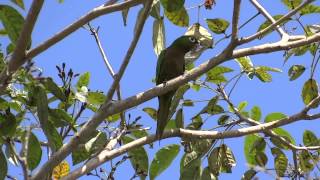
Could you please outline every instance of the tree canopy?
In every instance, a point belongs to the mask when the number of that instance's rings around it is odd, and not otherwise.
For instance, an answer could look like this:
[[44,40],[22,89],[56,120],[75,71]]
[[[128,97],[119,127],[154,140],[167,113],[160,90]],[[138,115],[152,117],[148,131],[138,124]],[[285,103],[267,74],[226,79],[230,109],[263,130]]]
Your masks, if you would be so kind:
[[[317,126],[320,115],[319,109],[320,99],[318,87],[318,63],[320,59],[320,0],[281,0],[276,1],[252,0],[221,1],[217,0],[136,0],[89,2],[72,1],[8,0],[0,4],[0,150],[0,179],[75,179],[79,178],[120,179],[160,179],[165,177],[179,179],[218,179],[231,178],[252,179],[256,177],[304,179],[317,179],[319,171],[320,149]],[[181,35],[194,35],[201,46],[185,55],[186,70],[184,74],[157,86],[154,80],[158,55],[170,44]],[[160,140],[155,137],[157,116],[157,97],[177,88],[170,106],[169,121]]]

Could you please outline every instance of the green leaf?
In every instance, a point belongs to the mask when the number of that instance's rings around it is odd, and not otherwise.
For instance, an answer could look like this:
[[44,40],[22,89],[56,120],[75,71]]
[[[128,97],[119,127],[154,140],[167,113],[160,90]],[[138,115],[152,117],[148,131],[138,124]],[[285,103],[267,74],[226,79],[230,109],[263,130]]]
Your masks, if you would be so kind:
[[320,13],[320,7],[312,4],[309,4],[305,6],[305,7],[300,10],[302,16],[303,15],[316,13]]
[[7,160],[4,154],[3,153],[1,147],[0,149],[0,179],[3,180],[5,179],[8,171],[7,162]]
[[81,144],[81,145],[77,147],[73,152],[72,150],[72,161],[73,165],[75,165],[84,161],[90,157],[90,155],[86,148],[85,148],[84,144]]
[[[279,136],[283,138],[288,142],[292,144],[295,144],[295,140],[294,139],[289,132],[281,128],[276,128],[272,130],[274,131],[273,132],[275,133]],[[278,140],[278,138],[271,137],[270,139],[273,144],[278,147],[284,149],[289,149],[289,148]]]
[[207,168],[204,168],[201,174],[201,179],[199,180],[217,180],[218,178],[211,173],[209,167],[205,167]]
[[106,98],[104,94],[101,92],[88,92],[87,98],[87,102],[94,105],[100,105],[104,103]]
[[241,180],[252,180],[257,173],[255,170],[251,169],[249,170],[247,170],[241,178]]
[[157,152],[150,166],[150,171],[149,175],[151,180],[155,179],[157,176],[161,174],[164,170],[168,168],[177,155],[178,155],[180,146],[175,144],[171,144],[173,145],[168,145]]
[[43,83],[46,89],[51,92],[51,93],[62,101],[66,101],[66,97],[62,90],[61,89],[52,79],[53,78],[46,78]]
[[257,145],[262,143],[264,141],[262,141],[260,136],[253,134],[252,135],[248,135],[245,137],[244,148],[245,157],[248,164],[253,165],[257,165],[257,163],[255,159],[255,155],[258,150],[261,151],[263,150],[258,148],[262,148],[262,146],[257,146]]
[[160,18],[161,20],[160,9],[160,2],[159,0],[155,0],[155,2],[154,0],[151,8],[150,15],[154,18],[159,20]]
[[227,21],[221,18],[216,18],[214,19],[206,19],[207,24],[210,30],[215,33],[218,34],[226,33],[225,32],[227,28],[228,28],[230,23]]
[[144,108],[143,107],[143,111],[149,115],[153,120],[156,120],[157,118],[157,112],[154,108],[148,107]]
[[293,9],[300,5],[302,1],[303,0],[282,0],[282,3],[288,7],[289,9]]
[[291,66],[288,72],[288,76],[291,78],[288,80],[292,81],[298,78],[302,75],[306,68],[302,65],[294,65],[292,66]]
[[288,164],[288,160],[286,156],[280,149],[276,148],[272,148],[271,150],[273,155],[274,155],[275,159],[274,157],[274,168],[275,166],[277,176],[282,177],[284,177],[285,173],[287,169]]
[[[42,155],[42,151],[41,146],[37,138],[34,134],[30,132],[30,135],[28,140],[27,157],[28,168],[31,170],[35,169],[39,164],[41,160]],[[24,132],[25,137],[26,137],[28,133],[26,132]]]
[[236,162],[235,157],[233,154],[232,150],[225,144],[222,144],[221,146],[222,154],[222,158],[223,156],[222,161],[223,159],[222,166],[222,172],[231,173],[232,173],[232,172],[231,168],[235,166],[236,166]]
[[299,158],[298,164],[299,162],[299,167],[303,173],[307,173],[311,172],[314,168],[315,165],[314,164],[312,161],[312,157],[313,158],[307,150],[302,150],[298,155],[298,160]]
[[164,9],[169,12],[177,11],[181,9],[181,7],[182,9],[185,1],[186,0],[160,0],[161,3]]
[[254,70],[256,76],[263,82],[270,82],[272,81],[272,77],[267,71],[262,68],[257,67],[256,69],[255,67],[255,72]]
[[106,118],[108,122],[115,122],[120,119],[120,113],[119,113],[109,116]]
[[48,106],[48,102],[47,95],[45,91],[41,86],[38,86],[35,88],[35,92],[37,92],[37,96],[36,100],[37,106],[37,112],[41,127],[48,140],[50,147],[53,151],[57,151],[62,145],[62,138],[55,128],[49,120],[48,117],[49,117]]
[[[266,22],[262,22],[264,23],[260,25],[257,31],[258,32],[266,28],[272,24],[269,20],[264,21]],[[276,21],[282,17],[284,16],[282,15],[275,15],[274,14],[273,19]],[[274,31],[275,30],[270,29],[272,30],[267,31],[267,33],[264,33],[266,34],[260,36],[259,39],[261,39],[265,36]],[[282,24],[284,24],[288,22],[288,21],[292,19],[290,18],[286,19]]]
[[303,134],[303,142],[305,146],[318,146],[319,144],[318,138],[317,137],[313,132],[309,130],[305,130]]
[[274,112],[276,113],[271,113],[266,116],[265,118],[265,122],[269,122],[278,120],[288,117],[284,114],[279,112]]
[[[185,180],[192,179],[199,179],[201,175],[201,159],[199,158],[190,158],[194,160],[190,161],[188,160],[191,160],[187,157],[186,153],[181,160],[180,167],[180,179],[182,180],[187,179]],[[186,161],[190,163],[184,164]],[[194,154],[197,154],[195,151]],[[190,154],[189,152],[188,154]]]
[[185,8],[183,7],[178,10],[170,12],[166,10],[164,11],[165,13],[165,15],[168,19],[169,20],[174,24],[178,26],[185,27],[187,27],[189,24],[189,16]]
[[206,81],[207,81],[218,84],[219,83],[226,82],[226,80],[224,76],[222,75],[225,73],[231,72],[234,70],[227,67],[221,66],[217,66],[213,68],[206,73],[207,77],[206,76]]
[[[131,156],[130,161],[132,165],[132,166],[136,171],[136,173],[139,173],[140,177],[140,179],[145,179],[147,174],[148,174],[149,164],[148,155],[145,149],[141,146],[128,151],[128,155]],[[128,136],[124,136],[122,139],[126,145],[127,144],[135,140]],[[151,172],[151,168],[150,166],[150,170]]]
[[223,115],[219,117],[218,121],[218,125],[222,125],[226,124],[227,120],[228,121],[230,117],[229,115]]
[[256,161],[258,166],[263,167],[265,166],[268,160],[268,158],[264,152],[257,152],[255,156],[255,161]]
[[[318,96],[318,86],[317,82],[313,79],[310,79],[305,82],[303,87],[301,96],[305,105],[308,105],[312,100]],[[315,108],[319,106],[319,104],[316,104],[316,105],[311,108]]]
[[238,63],[242,71],[246,72],[248,75],[248,73],[253,71],[254,67],[252,62],[249,56],[246,56],[238,58],[235,59]]
[[19,37],[24,23],[24,19],[22,15],[15,9],[10,6],[6,5],[0,5],[0,19],[10,39],[13,44],[17,44],[16,43]]
[[241,112],[245,109],[248,104],[248,102],[247,101],[243,101],[241,102],[240,102],[238,106],[238,110]]
[[97,132],[96,136],[95,136],[88,141],[85,145],[86,150],[91,154],[99,152],[105,147],[107,140],[108,142],[108,138],[107,136],[104,132],[98,131]]
[[90,77],[90,73],[88,72],[86,72],[80,76],[78,81],[76,85],[76,86],[78,90],[79,91],[83,85],[84,86],[87,87],[89,85]]
[[184,128],[184,122],[183,109],[181,108],[177,111],[175,121],[177,129],[178,128]]
[[12,2],[18,6],[23,9],[25,9],[23,0],[11,0],[11,2]]
[[165,50],[166,45],[165,33],[165,27],[163,21],[163,19],[155,19],[153,25],[153,36],[152,34],[153,47],[156,55],[159,56],[159,55],[164,48]]
[[12,137],[15,133],[18,125],[18,123],[14,115],[10,112],[6,111],[6,113],[4,114],[0,114],[0,136],[8,137]]
[[62,109],[49,109],[49,117],[51,122],[57,126],[55,127],[60,127],[68,125],[73,125],[74,121],[72,117],[65,111]]
[[250,116],[253,120],[258,121],[262,120],[261,119],[262,113],[259,107],[258,106],[254,106],[251,110],[251,115]]
[[222,150],[221,152],[220,147],[217,147],[213,149],[210,154],[208,159],[208,163],[210,170],[213,174],[217,176],[219,175],[222,164]]

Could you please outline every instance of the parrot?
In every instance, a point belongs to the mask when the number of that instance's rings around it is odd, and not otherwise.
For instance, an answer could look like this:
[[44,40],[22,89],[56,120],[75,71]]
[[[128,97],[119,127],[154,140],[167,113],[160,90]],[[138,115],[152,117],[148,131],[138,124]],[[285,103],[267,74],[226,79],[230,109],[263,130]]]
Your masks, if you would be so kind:
[[[161,51],[158,58],[156,70],[156,85],[160,84],[165,83],[170,80],[183,74],[185,70],[185,54],[196,49],[199,43],[196,37],[191,35],[185,35],[178,38],[167,48]],[[174,89],[162,95],[158,96],[159,104],[157,114],[157,124],[156,135],[157,139],[160,139],[167,124],[169,120],[169,114],[171,102],[174,95],[177,89]]]

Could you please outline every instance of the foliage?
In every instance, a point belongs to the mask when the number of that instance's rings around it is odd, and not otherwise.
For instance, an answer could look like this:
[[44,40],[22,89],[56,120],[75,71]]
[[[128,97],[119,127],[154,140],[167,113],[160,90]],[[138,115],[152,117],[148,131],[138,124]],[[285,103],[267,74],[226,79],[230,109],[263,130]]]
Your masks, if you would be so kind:
[[[24,168],[29,174],[42,167],[41,161],[48,160],[44,155],[47,150],[52,154],[60,150],[78,132],[87,126],[85,121],[81,120],[83,113],[89,113],[99,119],[101,107],[114,103],[104,92],[90,89],[90,84],[97,83],[92,80],[91,73],[76,74],[72,68],[68,68],[65,63],[56,66],[58,75],[46,78],[31,59],[26,65],[15,72],[0,100],[0,180],[11,177],[7,170],[12,164]],[[213,68],[207,69],[204,75],[196,78],[177,89],[171,103],[168,123],[165,130],[176,132],[178,128],[197,131],[214,130],[225,132],[245,126],[252,126],[256,127],[260,124],[275,124],[293,118],[281,112],[275,112],[263,115],[263,106],[253,106],[248,110],[250,102],[245,99],[236,106],[229,99],[231,94],[243,76],[248,80],[256,79],[258,83],[270,83],[279,76],[272,76],[288,68],[288,80],[293,82],[304,81],[301,87],[301,104],[308,106],[319,98],[318,78],[316,72],[320,57],[319,42],[300,46],[295,46],[285,51],[283,60],[284,66],[280,68],[272,67],[263,61],[263,65],[256,65],[257,56],[244,56],[231,60],[240,67],[217,63]],[[101,170],[101,172],[110,172],[108,176],[112,180],[114,171],[128,158],[134,171],[134,177],[155,179],[162,173],[183,153],[180,163],[180,179],[217,179],[223,173],[231,173],[239,164],[234,154],[237,149],[232,149],[224,139],[207,139],[201,136],[197,138],[182,136],[180,144],[171,144],[159,148],[151,160],[150,148],[155,148],[151,141],[149,147],[140,145],[119,153],[119,155],[126,154],[118,163],[110,165],[110,170]],[[271,173],[279,177],[304,178],[312,176],[318,170],[320,142],[316,132],[306,129],[302,135],[302,142],[298,142],[285,127],[272,128],[245,134],[243,146],[243,153],[249,168],[243,174],[242,179],[252,179],[260,173],[266,172],[270,165],[275,170]],[[232,21],[226,17],[207,17],[192,24],[193,15],[185,0],[154,0],[149,14],[152,19],[152,43],[154,51],[157,56],[166,48],[167,21],[178,27],[188,27],[185,35],[193,35],[199,40],[200,48],[186,55],[187,70],[193,72],[194,62],[207,50],[231,37]],[[149,126],[141,123],[141,115],[131,120],[131,113],[127,118],[121,110],[105,118],[93,134],[86,134],[86,140],[81,139],[76,147],[72,149],[71,162],[65,160],[59,163],[50,173],[55,180],[68,175],[75,165],[81,166],[103,151],[128,146],[152,136]],[[8,60],[16,50],[16,46],[26,20],[24,16],[26,7],[23,0],[11,0],[10,3],[0,4],[0,20],[1,24],[0,35],[7,37],[9,43],[1,42],[0,57],[0,70],[5,73]],[[307,37],[317,32],[310,30],[310,26],[302,24],[303,19],[320,12],[320,7],[315,3],[303,7],[295,17],[286,18],[278,27],[285,27],[292,22],[298,25]],[[152,119],[151,123],[155,123],[158,111],[152,107],[144,107],[138,110],[144,119]],[[204,0],[197,6],[198,10],[214,10],[215,1]],[[300,5],[302,0],[282,0],[283,5],[290,10]],[[288,65],[293,57],[311,57],[311,63],[301,62]],[[270,20],[265,20],[257,25],[258,33],[273,24]],[[319,101],[304,111],[304,119],[311,119],[306,113],[311,109],[317,114]],[[121,9],[124,25],[128,24],[129,9]],[[199,101],[197,96],[188,96],[192,94],[206,93],[210,95],[208,99]],[[271,29],[258,37],[261,42],[276,31]],[[276,21],[285,16],[283,13],[271,16]],[[142,19],[144,8],[136,14],[136,19]],[[117,142],[109,149],[109,143],[120,136]],[[186,116],[187,109],[193,109],[192,117]],[[32,39],[27,39],[28,44],[27,51],[32,45]],[[299,144],[303,144],[304,148],[292,149]],[[215,42],[213,37],[222,39]],[[134,28],[135,33],[139,23],[137,23]],[[292,161],[290,152],[295,156]],[[246,27],[246,23],[238,28]],[[304,77],[309,72],[311,76]],[[202,108],[200,102],[205,102]],[[122,77],[112,76],[116,79]],[[101,175],[90,173],[89,175]]]

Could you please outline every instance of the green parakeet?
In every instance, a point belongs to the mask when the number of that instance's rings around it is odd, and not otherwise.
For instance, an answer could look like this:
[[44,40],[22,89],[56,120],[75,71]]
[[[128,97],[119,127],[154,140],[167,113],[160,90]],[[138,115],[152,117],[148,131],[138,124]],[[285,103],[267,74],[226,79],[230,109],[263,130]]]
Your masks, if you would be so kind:
[[[160,84],[170,80],[183,74],[185,70],[185,59],[184,57],[186,53],[196,48],[199,41],[193,36],[182,36],[177,39],[167,48],[162,51],[159,56],[157,64],[156,73],[156,85]],[[172,98],[175,93],[176,89],[157,97],[159,101],[159,106],[157,114],[157,124],[156,136],[159,140],[163,133],[165,127],[169,120],[169,116],[168,118]]]

